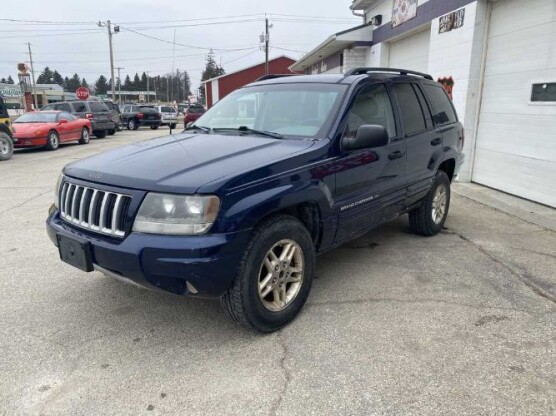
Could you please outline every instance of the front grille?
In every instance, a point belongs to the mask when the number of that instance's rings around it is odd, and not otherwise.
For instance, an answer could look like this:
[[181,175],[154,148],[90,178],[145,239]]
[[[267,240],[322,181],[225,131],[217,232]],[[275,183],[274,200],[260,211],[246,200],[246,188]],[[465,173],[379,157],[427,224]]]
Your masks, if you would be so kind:
[[125,234],[125,217],[131,200],[130,196],[112,192],[104,191],[92,188],[65,182],[61,188],[59,204],[62,219],[73,225],[96,232],[117,237],[123,237]]

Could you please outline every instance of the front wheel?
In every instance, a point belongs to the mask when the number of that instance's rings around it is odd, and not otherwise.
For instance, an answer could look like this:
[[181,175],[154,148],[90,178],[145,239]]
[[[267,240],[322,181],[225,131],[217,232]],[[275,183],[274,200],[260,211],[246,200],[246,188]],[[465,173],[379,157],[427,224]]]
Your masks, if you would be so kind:
[[156,130],[160,127],[157,125],[152,125],[150,126],[151,130]]
[[420,206],[409,213],[409,224],[413,232],[425,236],[432,236],[438,234],[442,229],[447,217],[450,203],[450,181],[447,175],[444,171],[438,171],[434,181],[427,195],[423,200]]
[[137,130],[139,126],[138,126],[137,122],[133,119],[129,119],[127,124],[128,130]]
[[51,150],[53,151],[58,149],[59,147],[59,136],[56,131],[51,131],[48,133],[47,140],[46,148],[47,150]]
[[0,133],[0,161],[3,161],[8,160],[12,157],[14,149],[13,144],[13,142],[11,138],[7,133],[1,132]]
[[295,318],[305,303],[309,294],[313,278],[315,257],[312,239],[306,227],[295,218],[285,215],[280,215],[265,222],[256,228],[248,245],[233,285],[221,299],[226,310],[235,322],[245,327],[263,332],[270,332],[280,329]]
[[82,130],[81,137],[79,141],[79,144],[88,144],[90,140],[89,130],[85,127]]
[[108,130],[107,133],[110,137],[111,136],[115,134],[116,132],[116,130],[114,129],[110,129],[112,130]]

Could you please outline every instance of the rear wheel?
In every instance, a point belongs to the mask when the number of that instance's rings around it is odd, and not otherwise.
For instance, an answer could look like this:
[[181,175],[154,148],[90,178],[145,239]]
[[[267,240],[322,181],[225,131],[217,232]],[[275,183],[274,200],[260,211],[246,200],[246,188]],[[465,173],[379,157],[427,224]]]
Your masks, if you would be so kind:
[[13,142],[11,138],[7,133],[1,132],[0,133],[0,161],[3,161],[8,160],[12,157],[14,149],[13,146]]
[[81,137],[79,141],[79,144],[88,144],[90,140],[90,136],[89,131],[85,126],[82,130],[81,135]]
[[224,307],[235,322],[245,327],[263,332],[271,332],[279,329],[293,320],[306,302],[311,287],[314,270],[314,246],[308,231],[297,219],[283,214],[269,220],[257,227],[248,245],[233,285],[221,299]]
[[58,149],[59,147],[59,136],[57,132],[55,131],[51,131],[48,133],[47,140],[46,148],[47,150],[51,150],[53,151]]
[[127,124],[128,130],[137,130],[139,126],[135,120],[136,119],[129,119]]
[[107,131],[105,130],[101,130],[103,131],[95,131],[94,133],[97,138],[105,138],[107,134]]
[[111,136],[115,134],[116,132],[116,130],[114,129],[110,129],[112,130],[108,130],[107,133],[110,137]]
[[427,195],[423,200],[420,206],[409,213],[409,224],[413,232],[425,236],[432,236],[438,234],[442,229],[447,218],[450,202],[450,181],[447,175],[444,171],[438,171],[434,181]]
[[157,125],[152,125],[150,126],[151,130],[156,130],[160,127]]

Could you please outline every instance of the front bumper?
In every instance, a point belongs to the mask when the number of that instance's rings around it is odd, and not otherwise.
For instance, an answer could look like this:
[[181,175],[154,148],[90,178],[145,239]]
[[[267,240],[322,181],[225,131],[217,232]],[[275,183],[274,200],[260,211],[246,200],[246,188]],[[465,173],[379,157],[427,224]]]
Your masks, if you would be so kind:
[[203,297],[220,297],[228,290],[234,280],[250,234],[250,230],[233,233],[196,236],[171,236],[131,233],[122,240],[115,240],[72,227],[61,220],[58,210],[54,210],[47,219],[47,233],[52,242],[57,246],[57,233],[90,244],[93,263],[95,269],[113,277],[149,288],[161,290],[180,295],[193,295]]
[[37,136],[32,137],[14,136],[13,140],[14,144],[14,147],[17,148],[33,147],[40,146],[45,146],[47,143],[47,136],[42,136],[37,137]]

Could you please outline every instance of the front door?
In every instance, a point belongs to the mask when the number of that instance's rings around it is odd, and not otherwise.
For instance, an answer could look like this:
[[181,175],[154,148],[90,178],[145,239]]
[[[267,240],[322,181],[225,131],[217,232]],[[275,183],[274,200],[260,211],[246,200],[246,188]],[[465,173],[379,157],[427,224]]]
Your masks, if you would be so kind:
[[398,131],[389,94],[384,84],[372,84],[363,88],[355,99],[349,112],[345,135],[354,136],[359,126],[366,124],[382,125],[386,128],[391,141],[387,146],[350,152],[344,152],[337,162],[336,174],[335,205],[339,213],[339,224],[335,242],[347,240],[362,234],[378,224],[393,218],[403,209],[406,193],[405,172],[406,150],[405,143]]

